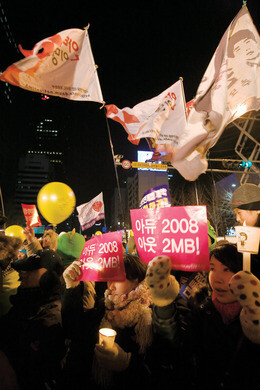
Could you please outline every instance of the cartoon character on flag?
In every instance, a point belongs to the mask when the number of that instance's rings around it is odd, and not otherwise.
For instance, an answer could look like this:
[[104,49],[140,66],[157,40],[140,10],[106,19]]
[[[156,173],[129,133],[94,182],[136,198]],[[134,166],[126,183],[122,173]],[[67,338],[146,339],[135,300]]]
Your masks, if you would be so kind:
[[49,95],[58,96],[72,100],[89,101],[104,103],[97,73],[97,67],[95,64],[89,40],[87,28],[85,30],[77,29],[69,29],[60,32],[51,37],[46,38],[37,43],[32,50],[24,50],[19,44],[19,48],[25,58],[9,66],[0,76],[0,80],[31,91]]
[[[180,171],[185,178],[189,180],[194,180],[207,169],[206,152],[215,145],[228,124],[247,112],[260,109],[260,38],[246,6],[243,7],[231,23],[223,36],[199,85],[193,106],[188,117],[186,130],[178,151],[175,150],[171,161],[173,166]],[[202,140],[195,145],[192,145],[192,138],[194,134],[202,134]],[[187,149],[187,144],[190,142],[191,149]],[[192,152],[185,157],[186,152]],[[196,146],[193,151],[192,146]]]
[[96,221],[100,220],[105,218],[105,214],[103,198],[103,194],[101,191],[101,193],[90,201],[77,207],[76,208],[78,212],[78,216],[82,231],[83,231],[89,228],[94,225]]

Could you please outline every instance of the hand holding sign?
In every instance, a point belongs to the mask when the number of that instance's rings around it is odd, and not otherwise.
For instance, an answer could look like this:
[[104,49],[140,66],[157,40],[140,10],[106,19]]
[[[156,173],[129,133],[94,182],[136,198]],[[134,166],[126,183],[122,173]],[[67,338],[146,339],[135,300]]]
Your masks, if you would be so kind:
[[74,288],[78,286],[80,280],[79,279],[82,274],[81,268],[82,263],[78,261],[74,261],[71,265],[66,268],[63,274],[63,277],[65,281],[66,287],[67,289],[72,288]]

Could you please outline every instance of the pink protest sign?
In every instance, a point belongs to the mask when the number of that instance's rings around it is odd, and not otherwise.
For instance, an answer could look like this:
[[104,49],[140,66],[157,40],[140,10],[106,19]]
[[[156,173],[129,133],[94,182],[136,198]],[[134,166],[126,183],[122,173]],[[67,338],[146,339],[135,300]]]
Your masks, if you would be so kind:
[[172,268],[176,270],[191,271],[193,272],[209,270],[209,253],[207,227],[207,221],[206,206],[181,206],[179,207],[156,208],[150,209],[138,209],[130,210],[133,231],[137,249],[139,255],[142,260],[147,263],[155,257],[161,255],[168,255],[172,260]]
[[83,263],[81,267],[82,273],[80,280],[91,281],[125,281],[125,271],[123,259],[122,236],[122,231],[117,231],[95,236],[85,243],[79,260]]

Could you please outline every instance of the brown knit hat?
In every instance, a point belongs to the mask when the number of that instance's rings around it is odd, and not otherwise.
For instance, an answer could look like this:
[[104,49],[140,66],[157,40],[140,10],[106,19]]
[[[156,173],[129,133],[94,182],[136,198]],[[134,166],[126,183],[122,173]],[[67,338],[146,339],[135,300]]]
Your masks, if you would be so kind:
[[239,209],[250,210],[259,210],[260,208],[260,187],[254,184],[248,183],[246,183],[237,188],[234,192],[232,196],[232,200],[229,204],[232,209],[239,208]]

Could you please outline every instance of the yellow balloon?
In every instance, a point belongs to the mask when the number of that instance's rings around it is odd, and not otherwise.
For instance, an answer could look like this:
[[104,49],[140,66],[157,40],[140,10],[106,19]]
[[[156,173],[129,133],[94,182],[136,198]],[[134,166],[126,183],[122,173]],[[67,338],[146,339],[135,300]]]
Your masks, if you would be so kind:
[[95,235],[102,235],[102,232],[101,231],[97,231],[96,230]]
[[12,225],[5,229],[5,235],[7,236],[20,238],[23,242],[25,239],[25,237],[23,233],[24,228],[18,225]]
[[65,220],[71,215],[74,210],[76,204],[76,200],[75,195],[72,189],[67,185],[63,183],[59,182],[51,182],[42,187],[38,194],[37,199],[37,204],[40,212],[45,219],[53,225],[57,225]]

